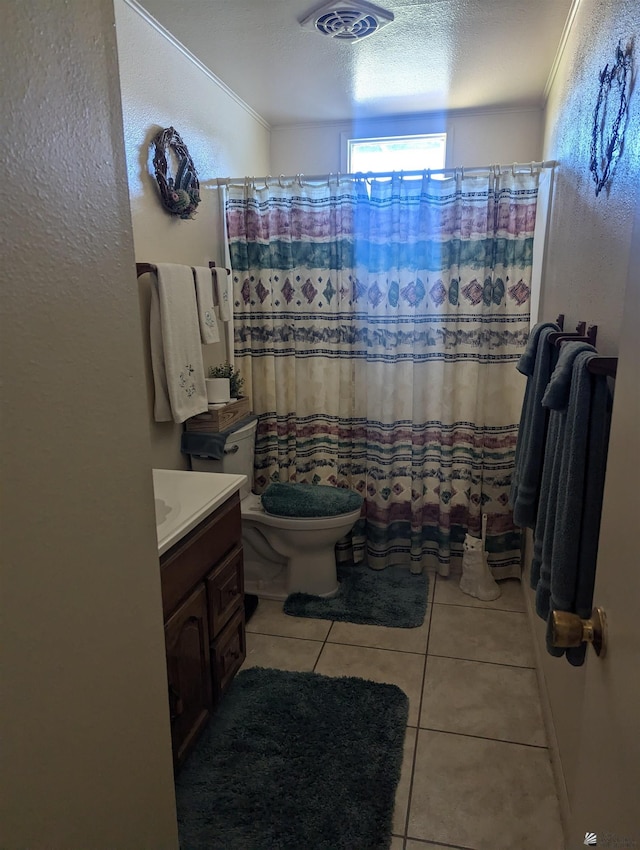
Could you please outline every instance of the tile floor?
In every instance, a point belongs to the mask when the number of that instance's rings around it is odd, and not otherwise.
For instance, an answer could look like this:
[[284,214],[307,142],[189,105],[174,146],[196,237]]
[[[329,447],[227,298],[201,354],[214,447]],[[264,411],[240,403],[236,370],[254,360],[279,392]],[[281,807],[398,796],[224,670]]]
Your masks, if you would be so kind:
[[516,580],[501,582],[502,596],[494,602],[481,602],[460,592],[456,580],[430,575],[430,602],[423,626],[407,630],[289,617],[282,612],[282,604],[263,599],[247,627],[247,656],[244,667],[263,666],[340,676],[351,675],[399,685],[409,697],[410,707],[402,773],[396,796],[391,850],[426,850],[430,848],[458,848],[470,850],[563,850],[559,811],[541,713],[531,640],[520,583]]

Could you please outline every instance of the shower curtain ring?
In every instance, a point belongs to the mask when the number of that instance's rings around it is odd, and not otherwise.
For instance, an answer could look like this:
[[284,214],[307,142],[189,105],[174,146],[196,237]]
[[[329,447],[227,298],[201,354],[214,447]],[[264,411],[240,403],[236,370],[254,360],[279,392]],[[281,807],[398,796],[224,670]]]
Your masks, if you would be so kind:
[[278,180],[279,185],[281,188],[285,188],[285,187],[282,181],[283,180],[285,176],[284,174],[280,174]]
[[461,179],[464,180],[465,175],[464,172],[464,166],[462,166],[461,165],[460,170]]
[[518,163],[516,162],[515,161],[512,165],[512,176],[515,177],[516,175],[516,170]]
[[327,180],[327,185],[330,189],[331,183],[332,172],[329,172]]
[[264,178],[265,188],[267,191],[269,188],[269,180],[273,178],[272,177],[271,175],[268,175]]
[[530,167],[530,173],[532,177],[534,174],[534,167],[535,163],[536,162],[532,161]]

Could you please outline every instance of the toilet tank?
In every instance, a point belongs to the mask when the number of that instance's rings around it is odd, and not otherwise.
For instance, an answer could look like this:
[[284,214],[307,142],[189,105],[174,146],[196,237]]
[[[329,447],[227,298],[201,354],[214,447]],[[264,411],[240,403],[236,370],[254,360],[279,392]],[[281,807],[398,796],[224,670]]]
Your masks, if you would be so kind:
[[250,493],[253,485],[253,474],[255,443],[257,419],[240,427],[236,430],[228,434],[224,449],[224,457],[219,460],[191,455],[191,462],[192,470],[202,472],[212,472],[234,474],[242,474],[247,476],[247,483],[240,489],[240,497],[243,498]]

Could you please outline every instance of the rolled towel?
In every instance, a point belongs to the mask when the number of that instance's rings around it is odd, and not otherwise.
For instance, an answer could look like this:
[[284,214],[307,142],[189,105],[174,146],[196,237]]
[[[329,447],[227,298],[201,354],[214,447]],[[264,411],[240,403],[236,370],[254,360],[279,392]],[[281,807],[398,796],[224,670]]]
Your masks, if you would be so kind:
[[231,318],[231,301],[229,293],[229,277],[226,268],[217,267],[213,267],[212,270],[216,283],[220,321],[229,321]]
[[206,267],[193,267],[200,331],[200,337],[202,344],[211,344],[220,342],[220,336],[215,311],[213,297],[213,283],[211,270]]

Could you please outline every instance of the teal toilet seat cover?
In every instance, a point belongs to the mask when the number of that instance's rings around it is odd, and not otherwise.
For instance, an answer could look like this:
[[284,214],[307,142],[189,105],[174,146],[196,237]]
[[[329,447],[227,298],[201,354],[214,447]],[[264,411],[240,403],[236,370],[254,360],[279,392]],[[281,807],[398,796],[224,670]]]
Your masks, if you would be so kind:
[[321,517],[336,516],[354,511],[361,507],[363,500],[361,495],[353,491],[343,488],[324,485],[315,485],[292,483],[271,483],[261,497],[262,504],[266,512],[272,515],[294,517]]

